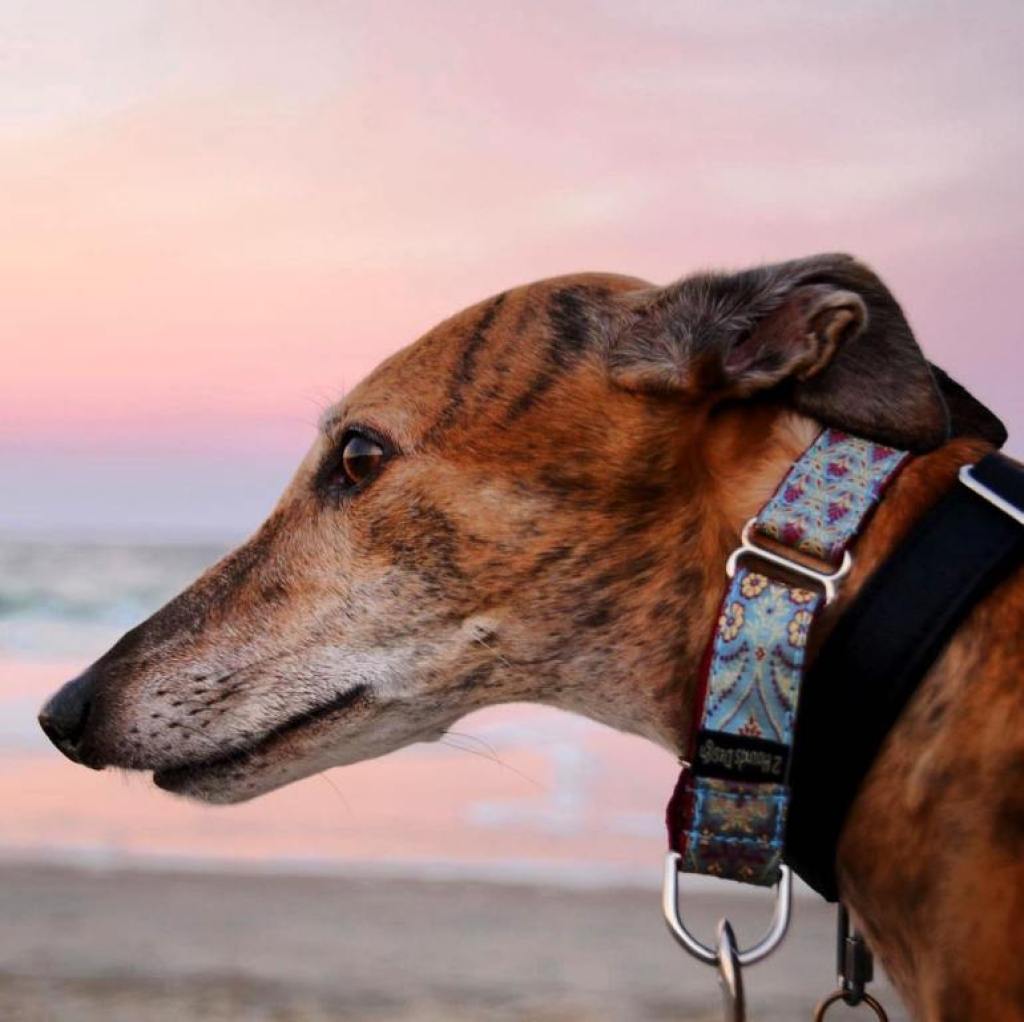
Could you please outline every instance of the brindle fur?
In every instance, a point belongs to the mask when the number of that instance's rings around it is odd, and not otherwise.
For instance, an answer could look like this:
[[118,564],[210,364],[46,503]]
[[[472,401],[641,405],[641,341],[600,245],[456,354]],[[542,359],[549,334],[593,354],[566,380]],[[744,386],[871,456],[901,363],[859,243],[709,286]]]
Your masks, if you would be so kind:
[[[89,765],[153,770],[161,787],[217,803],[247,799],[308,774],[438,736],[467,711],[503,701],[532,700],[574,710],[682,753],[691,719],[695,674],[722,595],[724,561],[739,532],[825,421],[925,451],[899,476],[857,547],[857,567],[842,596],[845,602],[934,498],[954,483],[956,469],[1002,439],[1000,425],[956,384],[928,369],[895,302],[874,275],[848,258],[829,256],[733,275],[700,275],[663,289],[619,275],[580,274],[521,287],[457,314],[387,361],[326,414],[320,434],[270,518],[253,538],[121,641],[87,672],[91,702],[86,731],[73,755]],[[918,1020],[1024,1019],[1024,973],[1019,964],[1024,914],[1024,643],[1024,579],[1019,571],[973,611],[896,726],[853,808],[838,855],[843,891]],[[395,454],[365,491],[345,496],[333,485],[343,438],[352,426],[371,428],[394,445]],[[843,605],[840,600],[815,637],[819,643]]]

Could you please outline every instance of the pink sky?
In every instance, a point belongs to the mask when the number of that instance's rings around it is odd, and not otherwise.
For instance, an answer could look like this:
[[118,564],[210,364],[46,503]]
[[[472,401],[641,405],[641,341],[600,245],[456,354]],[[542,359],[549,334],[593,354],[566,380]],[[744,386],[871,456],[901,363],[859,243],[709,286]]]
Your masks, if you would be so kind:
[[320,409],[386,355],[450,312],[517,281],[581,269],[610,269],[665,281],[703,265],[734,266],[834,249],[850,250],[874,264],[901,297],[927,353],[992,404],[1010,424],[1017,454],[1024,431],[1017,298],[1024,271],[1020,167],[1024,164],[1024,9],[1018,3],[679,3],[327,3],[310,0],[167,4],[114,0],[106,3],[14,4],[0,52],[0,347],[0,472],[5,480],[0,529],[241,534],[258,521],[303,451]]

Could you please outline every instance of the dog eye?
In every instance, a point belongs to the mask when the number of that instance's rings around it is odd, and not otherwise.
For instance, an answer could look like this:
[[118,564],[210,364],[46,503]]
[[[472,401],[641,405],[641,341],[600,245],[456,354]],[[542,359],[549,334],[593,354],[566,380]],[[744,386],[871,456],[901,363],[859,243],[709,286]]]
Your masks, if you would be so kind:
[[346,441],[342,450],[341,467],[347,485],[356,486],[365,483],[379,471],[383,463],[385,454],[381,445],[367,437],[360,434],[351,434]]

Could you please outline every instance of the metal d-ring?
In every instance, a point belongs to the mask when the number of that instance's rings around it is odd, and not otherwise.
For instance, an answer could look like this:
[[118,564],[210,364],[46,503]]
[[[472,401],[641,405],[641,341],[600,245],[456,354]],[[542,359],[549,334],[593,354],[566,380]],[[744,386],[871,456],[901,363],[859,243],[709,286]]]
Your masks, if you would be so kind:
[[[677,942],[696,959],[708,965],[716,966],[720,963],[719,951],[702,943],[687,930],[680,915],[678,902],[680,865],[682,858],[677,852],[670,852],[666,855],[663,888],[663,911],[668,928]],[[784,937],[789,925],[792,895],[792,877],[789,868],[783,864],[780,868],[780,877],[775,889],[775,901],[773,917],[769,928],[761,939],[749,948],[736,953],[736,960],[740,966],[749,966],[762,960],[778,947]]]
[[[812,1022],[823,1022],[830,1006],[841,1002],[848,1003],[844,992],[841,988],[824,999],[817,1007]],[[880,1003],[869,994],[864,993],[857,1003],[865,1005],[873,1011],[878,1022],[889,1022],[888,1016]]]

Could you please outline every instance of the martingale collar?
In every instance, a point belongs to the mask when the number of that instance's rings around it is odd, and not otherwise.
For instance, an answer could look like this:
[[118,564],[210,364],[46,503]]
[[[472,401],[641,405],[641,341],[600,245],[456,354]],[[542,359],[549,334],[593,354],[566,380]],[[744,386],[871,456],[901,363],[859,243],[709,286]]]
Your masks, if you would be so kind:
[[790,764],[808,633],[819,611],[833,599],[836,585],[852,565],[848,550],[889,483],[908,457],[908,453],[827,428],[793,465],[775,494],[743,531],[742,544],[728,560],[727,573],[730,579],[704,665],[690,750],[667,812],[670,845],[677,855],[677,870],[768,886],[779,882],[790,796]]

